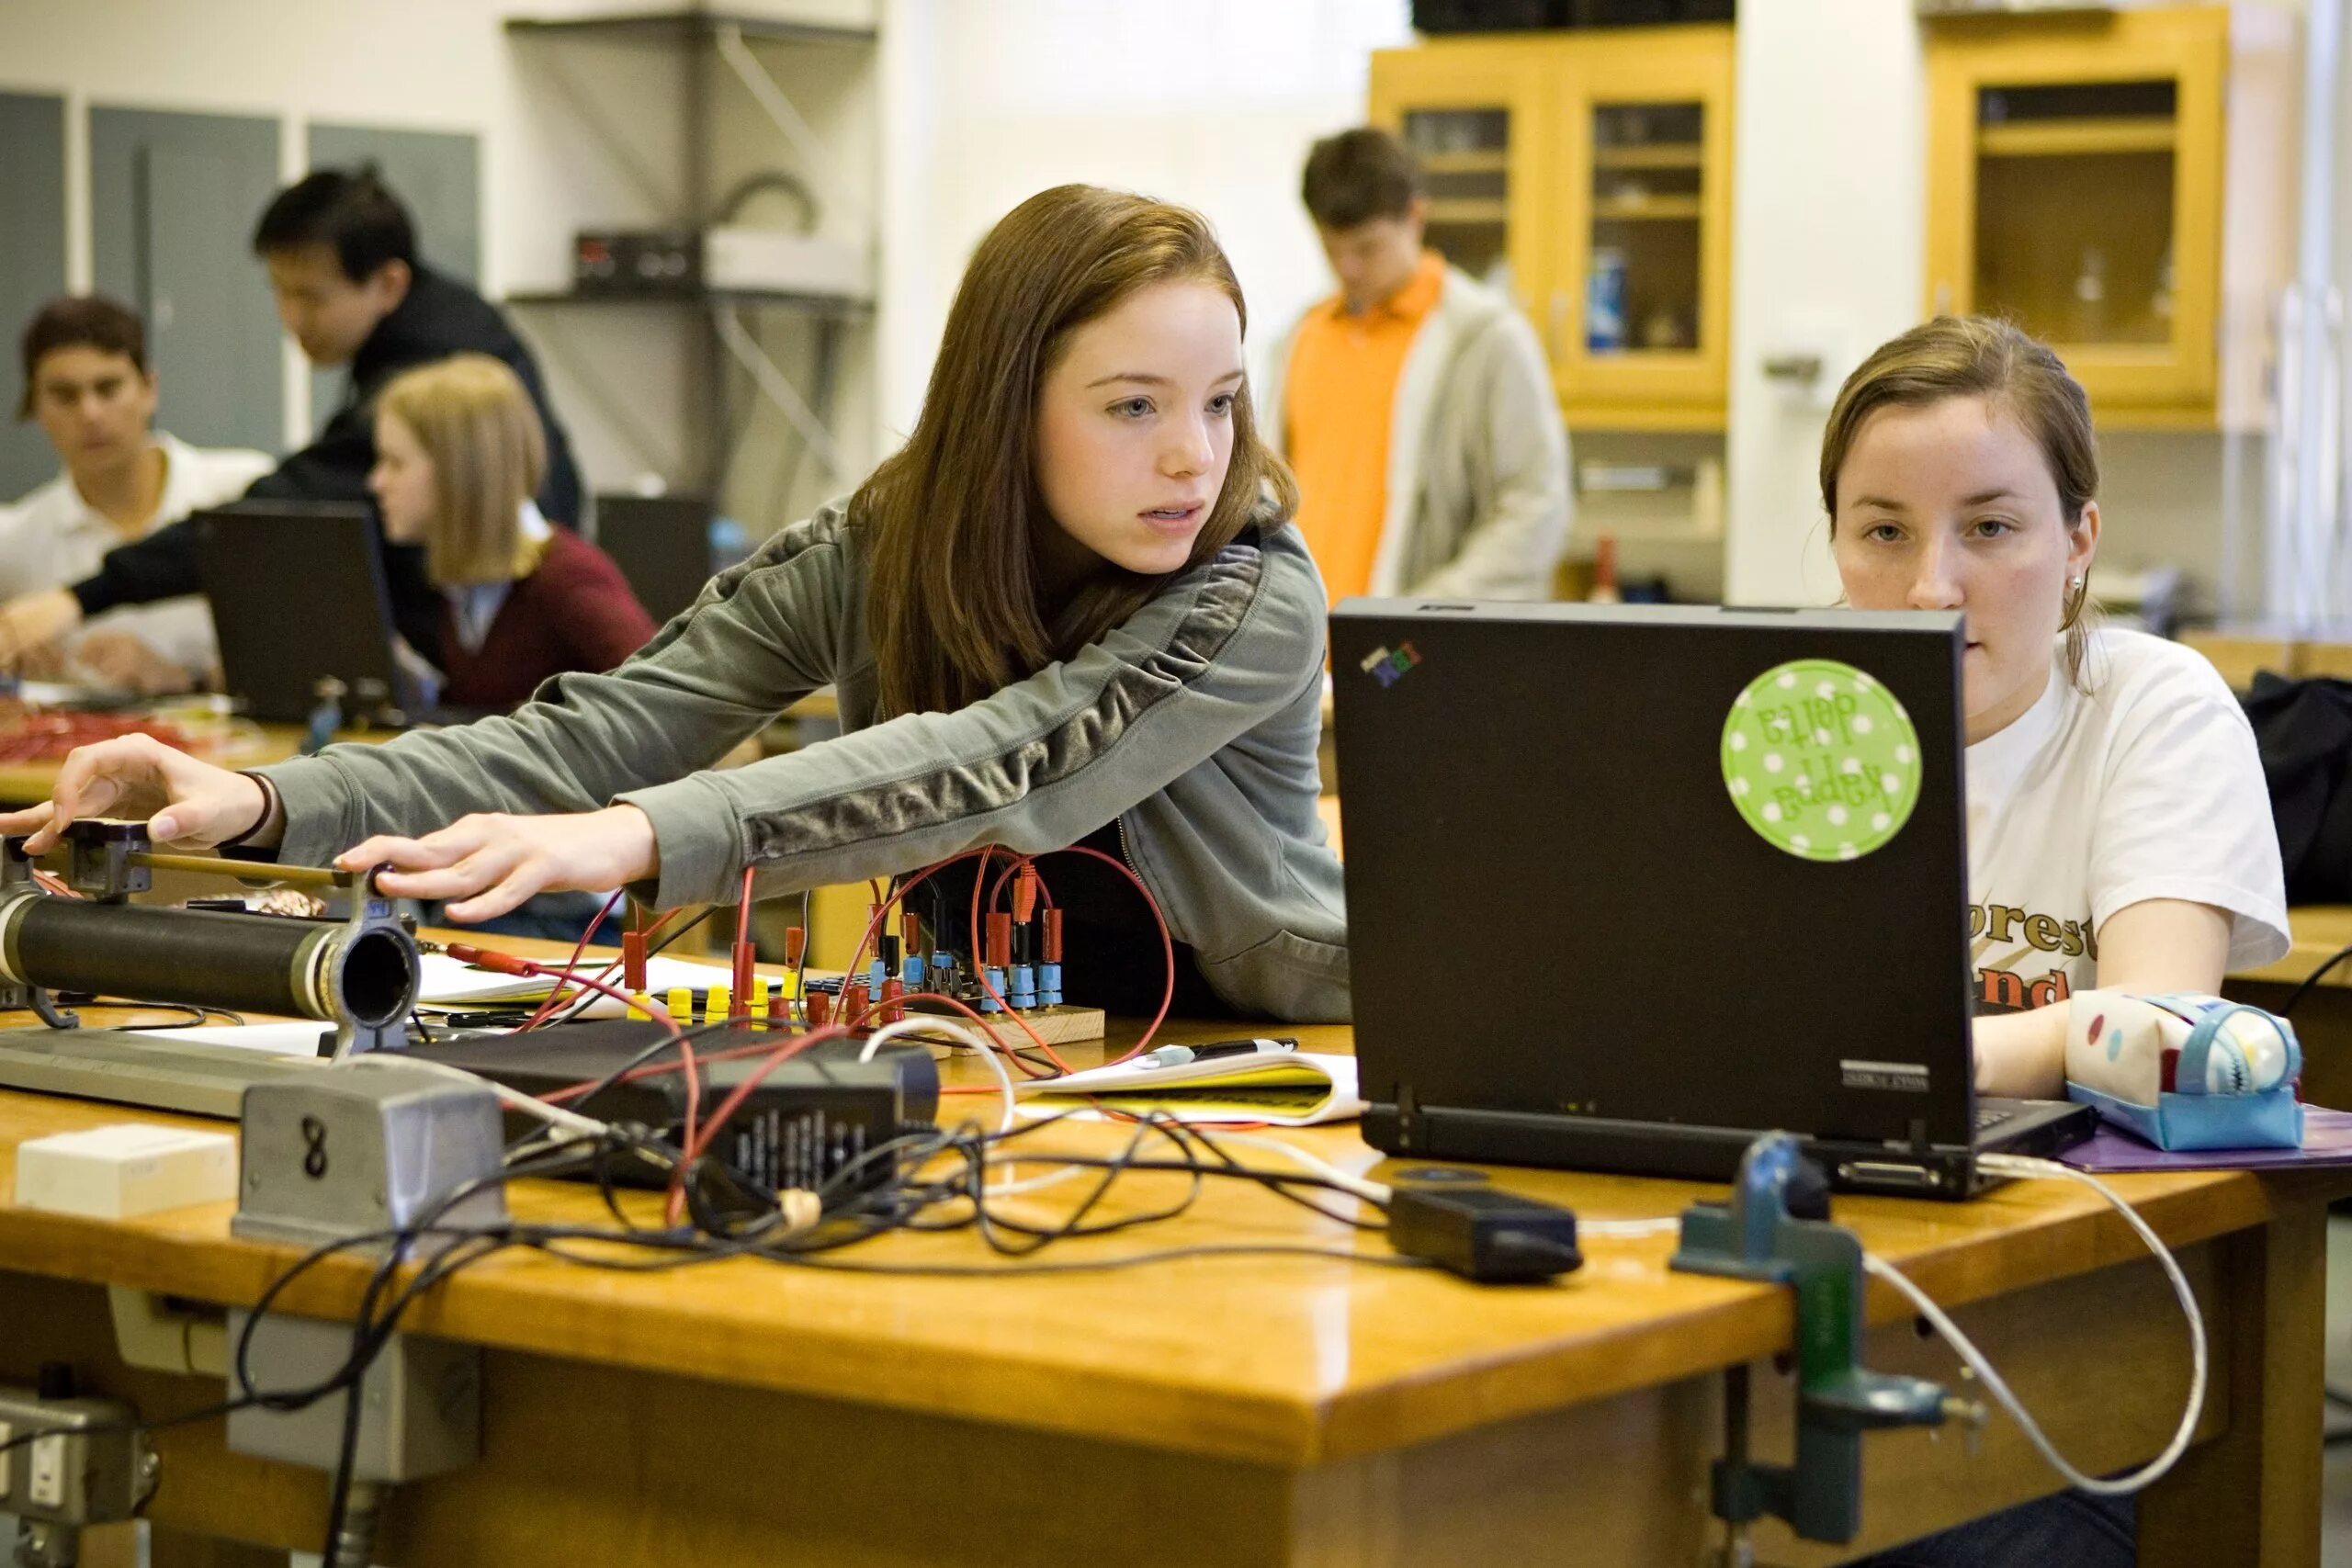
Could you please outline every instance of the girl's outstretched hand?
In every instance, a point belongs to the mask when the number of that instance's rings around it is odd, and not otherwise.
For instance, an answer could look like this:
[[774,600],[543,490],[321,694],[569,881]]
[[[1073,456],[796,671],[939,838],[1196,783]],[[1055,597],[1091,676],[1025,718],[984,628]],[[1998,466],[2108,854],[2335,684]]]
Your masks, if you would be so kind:
[[659,869],[658,850],[650,820],[636,807],[624,805],[591,812],[549,816],[469,815],[443,829],[417,839],[379,834],[338,855],[336,864],[353,872],[387,864],[392,869],[376,878],[378,889],[392,897],[448,900],[446,916],[465,924],[505,914],[538,892],[575,890],[603,891],[650,876]]

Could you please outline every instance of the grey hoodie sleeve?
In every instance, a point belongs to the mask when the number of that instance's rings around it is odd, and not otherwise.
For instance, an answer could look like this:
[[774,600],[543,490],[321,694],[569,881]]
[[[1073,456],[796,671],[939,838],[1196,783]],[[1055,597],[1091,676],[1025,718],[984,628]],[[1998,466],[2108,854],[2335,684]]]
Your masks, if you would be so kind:
[[707,772],[620,795],[652,819],[662,858],[655,903],[731,901],[743,866],[758,864],[772,891],[846,882],[905,870],[991,842],[1025,853],[1043,852],[1079,840],[1203,762],[1320,680],[1325,608],[1320,581],[1295,533],[1283,528],[1262,546],[1250,535],[1179,579],[1125,624],[1074,655],[957,712],[907,715],[822,744],[731,771]]
[[290,863],[319,863],[374,833],[421,834],[472,812],[561,813],[599,809],[626,791],[673,780],[711,765],[799,697],[833,678],[846,578],[839,511],[830,510],[780,533],[748,560],[715,580],[643,649],[611,673],[558,675],[514,715],[401,737],[381,746],[337,745],[317,755],[263,769],[280,792],[288,820],[278,857]]
[[1465,381],[1475,391],[1470,429],[1486,445],[1476,462],[1487,475],[1492,489],[1479,515],[1471,520],[1456,555],[1410,589],[1414,596],[1544,598],[1549,595],[1554,570],[1567,543],[1572,502],[1566,434],[1544,352],[1532,330],[1516,310],[1505,309],[1464,349]]

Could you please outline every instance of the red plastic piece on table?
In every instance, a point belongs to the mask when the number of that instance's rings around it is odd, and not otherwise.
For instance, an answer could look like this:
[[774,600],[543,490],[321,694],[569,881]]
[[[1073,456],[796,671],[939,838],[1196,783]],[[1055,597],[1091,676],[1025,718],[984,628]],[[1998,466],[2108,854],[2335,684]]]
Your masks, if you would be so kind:
[[754,978],[755,955],[752,944],[746,941],[736,944],[732,956],[732,988],[729,1006],[729,1020],[743,1020],[750,1016],[750,999]]

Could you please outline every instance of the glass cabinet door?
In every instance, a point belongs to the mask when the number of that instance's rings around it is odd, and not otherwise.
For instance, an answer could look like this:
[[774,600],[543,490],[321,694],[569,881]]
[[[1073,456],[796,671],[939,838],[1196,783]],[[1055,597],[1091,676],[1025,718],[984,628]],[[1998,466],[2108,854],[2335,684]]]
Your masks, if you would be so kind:
[[1419,47],[1375,52],[1372,67],[1371,118],[1395,132],[1422,165],[1428,201],[1427,243],[1453,265],[1527,306],[1548,262],[1545,227],[1541,218],[1540,118],[1548,107],[1540,50],[1523,41],[1480,39],[1440,40]]
[[1510,156],[1512,140],[1512,115],[1503,107],[1421,107],[1404,110],[1400,137],[1419,162],[1426,180],[1429,211],[1426,242],[1455,266],[1509,293],[1515,286],[1510,254]]
[[2227,46],[2225,13],[2215,6],[2055,23],[1951,28],[1930,42],[1929,311],[2005,316],[2056,347],[2098,404],[2130,407],[2210,405],[2214,395],[2221,147],[2220,82]]
[[1972,299],[1976,310],[2010,317],[2037,336],[2060,344],[2167,344],[2173,335],[2177,84],[2170,80],[2043,86],[1998,85],[1977,89],[1976,211]]
[[1594,356],[1691,351],[1697,343],[1701,300],[1705,106],[1698,101],[1599,104],[1591,109],[1590,217],[1585,231],[1584,348]]
[[1727,327],[1732,49],[1729,28],[1686,28],[1576,39],[1571,46],[1561,134],[1564,259],[1548,300],[1547,322],[1561,397],[1570,423],[1630,429],[1720,426],[1724,404]]

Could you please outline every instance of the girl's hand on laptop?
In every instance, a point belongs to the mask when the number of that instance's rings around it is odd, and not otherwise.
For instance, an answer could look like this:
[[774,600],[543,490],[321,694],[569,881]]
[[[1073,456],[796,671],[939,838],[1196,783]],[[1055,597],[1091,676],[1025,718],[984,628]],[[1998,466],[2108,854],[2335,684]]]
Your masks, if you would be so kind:
[[0,834],[30,833],[26,852],[38,856],[51,847],[66,827],[80,817],[145,817],[154,842],[205,849],[247,833],[258,825],[270,804],[266,791],[254,778],[198,761],[147,735],[130,735],[75,749],[62,765],[50,800],[22,811],[0,814]]
[[635,807],[624,805],[591,812],[550,816],[469,815],[434,833],[415,839],[379,834],[339,855],[336,864],[353,872],[387,864],[393,869],[377,878],[377,887],[391,897],[452,900],[443,912],[455,922],[472,923],[503,915],[540,891],[605,890],[655,874],[659,868],[658,850],[650,820]]

